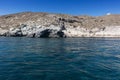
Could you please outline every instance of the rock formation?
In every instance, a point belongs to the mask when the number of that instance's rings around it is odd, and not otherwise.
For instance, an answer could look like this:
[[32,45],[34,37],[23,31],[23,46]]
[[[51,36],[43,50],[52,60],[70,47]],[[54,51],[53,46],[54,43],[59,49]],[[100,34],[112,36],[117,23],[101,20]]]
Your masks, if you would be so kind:
[[35,37],[39,38],[52,37],[120,37],[120,15],[108,15],[96,17],[88,16],[74,16],[62,14],[43,13],[26,12],[23,12],[21,13],[12,14],[8,15],[0,16],[0,36],[6,36],[21,37],[25,36],[26,37]]

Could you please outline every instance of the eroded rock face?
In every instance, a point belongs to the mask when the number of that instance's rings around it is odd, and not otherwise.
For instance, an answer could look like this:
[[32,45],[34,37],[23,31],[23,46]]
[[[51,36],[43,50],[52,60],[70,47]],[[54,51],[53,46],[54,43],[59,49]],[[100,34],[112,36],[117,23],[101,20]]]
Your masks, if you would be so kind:
[[[24,36],[29,37],[33,37],[34,39],[34,37],[38,38],[42,38],[55,37],[65,37],[65,35],[63,31],[64,30],[63,27],[61,27],[57,26],[59,27],[52,25],[48,27],[46,27],[42,26],[44,27],[40,26],[42,27],[36,26],[32,27],[29,25],[23,25],[23,23],[21,27],[21,25],[17,28],[9,28],[11,29],[4,33],[5,35],[4,36],[20,37]],[[1,36],[3,34],[2,32]]]
[[51,37],[63,37],[61,38],[70,37],[120,37],[120,15],[110,15],[98,17],[82,16],[74,16],[59,14],[55,14],[41,13],[37,13],[27,12],[25,13],[20,13],[11,15],[1,16],[0,19],[0,36],[6,36],[21,37],[25,36],[26,37],[46,38]]

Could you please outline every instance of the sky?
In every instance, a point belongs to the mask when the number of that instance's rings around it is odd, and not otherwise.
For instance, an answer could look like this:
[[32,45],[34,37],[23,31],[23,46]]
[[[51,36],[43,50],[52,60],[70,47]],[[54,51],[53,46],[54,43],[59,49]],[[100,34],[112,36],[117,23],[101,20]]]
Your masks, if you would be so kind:
[[74,15],[84,15],[99,16],[104,15],[108,13],[115,14],[120,14],[120,0],[0,0],[0,15],[12,14],[13,13],[24,12],[28,11],[35,12],[43,12],[56,13],[60,13]]

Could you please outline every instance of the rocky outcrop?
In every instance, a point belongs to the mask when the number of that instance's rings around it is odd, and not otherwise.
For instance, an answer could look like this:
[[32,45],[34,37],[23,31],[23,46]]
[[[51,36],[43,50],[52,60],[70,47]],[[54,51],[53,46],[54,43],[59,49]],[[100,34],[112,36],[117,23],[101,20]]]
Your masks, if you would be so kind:
[[61,38],[70,37],[120,37],[120,15],[109,15],[97,17],[85,16],[75,16],[59,14],[37,13],[29,12],[25,12],[23,13],[19,13],[10,15],[0,16],[0,36],[5,36],[22,37],[35,37],[40,38],[57,37],[63,37]]

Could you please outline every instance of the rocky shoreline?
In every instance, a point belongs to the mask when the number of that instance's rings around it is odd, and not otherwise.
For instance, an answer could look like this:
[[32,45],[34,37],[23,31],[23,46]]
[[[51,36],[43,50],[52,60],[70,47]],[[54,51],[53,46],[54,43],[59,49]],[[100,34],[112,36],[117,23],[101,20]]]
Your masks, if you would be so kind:
[[6,36],[19,37],[23,37],[48,38],[48,37],[52,38],[56,38],[60,37],[64,38],[69,37],[120,37],[120,15],[107,15],[98,17],[84,16],[74,16],[62,14],[58,14],[44,13],[40,13],[26,12],[22,12],[24,13],[20,13],[8,15],[0,16],[0,36]]

